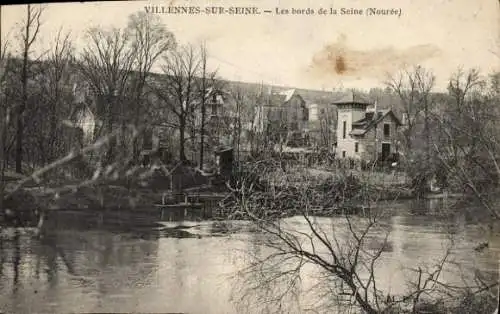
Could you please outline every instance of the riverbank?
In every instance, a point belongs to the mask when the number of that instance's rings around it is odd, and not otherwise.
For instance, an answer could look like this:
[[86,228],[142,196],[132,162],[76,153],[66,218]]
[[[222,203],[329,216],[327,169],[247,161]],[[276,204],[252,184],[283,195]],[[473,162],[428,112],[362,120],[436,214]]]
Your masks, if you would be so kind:
[[[378,203],[386,201],[417,199],[414,191],[407,186],[404,174],[396,173],[344,171],[340,170],[336,172],[311,168],[290,168],[285,171],[278,167],[272,168],[257,168],[250,172],[240,172],[233,182],[235,190],[231,190],[225,185],[205,184],[207,180],[195,180],[188,185],[176,190],[170,190],[171,184],[167,177],[157,176],[144,185],[131,185],[126,182],[115,182],[111,184],[97,184],[82,186],[67,184],[61,193],[57,192],[50,193],[46,187],[25,187],[16,198],[17,207],[29,212],[35,208],[55,216],[57,212],[64,212],[83,217],[91,224],[106,223],[113,225],[126,225],[133,226],[154,225],[155,221],[162,220],[164,213],[174,209],[181,213],[172,219],[205,219],[220,220],[249,218],[241,210],[242,191],[252,206],[258,207],[259,215],[273,218],[293,216],[302,213],[305,205],[309,208],[309,213],[316,216],[349,215],[364,215],[375,209]],[[202,216],[192,210],[195,206],[181,205],[188,199],[198,207],[207,207],[206,203],[210,202],[210,214]],[[170,209],[159,207],[160,204],[171,205]],[[220,206],[214,199],[224,200]],[[37,221],[32,219],[31,225],[36,225]],[[198,197],[203,194],[206,199]],[[189,181],[184,178],[178,181]],[[245,182],[245,186],[240,185]]]

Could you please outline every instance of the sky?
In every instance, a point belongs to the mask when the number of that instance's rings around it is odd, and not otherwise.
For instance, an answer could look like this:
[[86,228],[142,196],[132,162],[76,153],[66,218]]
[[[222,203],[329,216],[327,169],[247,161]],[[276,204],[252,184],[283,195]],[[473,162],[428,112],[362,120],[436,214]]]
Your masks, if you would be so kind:
[[[459,68],[478,68],[485,74],[500,69],[500,8],[498,0],[338,0],[323,1],[303,0],[228,0],[210,1],[188,0],[167,0],[163,1],[119,1],[101,2],[45,4],[42,27],[37,45],[39,51],[52,47],[59,30],[70,31],[77,48],[85,45],[83,32],[91,26],[110,27],[125,27],[128,16],[151,5],[174,6],[222,6],[226,8],[238,6],[253,6],[261,10],[270,10],[274,13],[255,15],[188,15],[158,14],[180,44],[205,42],[208,49],[210,66],[218,69],[218,74],[225,79],[273,84],[292,87],[328,90],[339,88],[361,88],[382,87],[388,75],[394,75],[403,68],[419,64],[433,71],[436,76],[436,90],[445,88],[447,80]],[[365,10],[372,7],[378,9],[393,8],[401,12],[401,16],[331,15],[276,15],[275,9],[313,9],[317,13],[319,9],[360,9]],[[9,31],[11,40],[15,40],[15,28],[24,17],[26,6],[2,6],[2,39],[6,38]]]

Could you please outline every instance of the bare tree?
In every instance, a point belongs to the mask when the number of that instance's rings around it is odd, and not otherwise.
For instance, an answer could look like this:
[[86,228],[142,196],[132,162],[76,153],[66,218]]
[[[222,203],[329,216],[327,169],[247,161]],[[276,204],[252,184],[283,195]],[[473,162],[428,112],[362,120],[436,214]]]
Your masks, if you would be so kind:
[[26,10],[26,17],[22,24],[21,42],[22,62],[21,85],[22,85],[21,100],[16,112],[17,127],[16,140],[16,173],[22,173],[23,151],[23,142],[24,124],[23,117],[28,101],[28,86],[30,62],[30,55],[32,51],[33,45],[38,36],[41,25],[41,18],[43,10],[42,6],[33,6],[28,3]]
[[41,106],[40,115],[46,117],[41,111],[43,111],[48,114],[48,128],[39,127],[35,135],[39,138],[40,151],[44,151],[44,146],[47,151],[48,156],[42,156],[43,158],[47,157],[48,161],[52,161],[56,159],[60,150],[58,150],[58,137],[60,140],[58,121],[65,112],[64,107],[68,100],[68,94],[66,91],[70,81],[70,68],[73,64],[73,48],[69,32],[63,35],[62,29],[60,29],[55,40],[54,48],[49,53],[48,59],[44,63],[42,72],[44,81],[40,83],[42,90],[42,99],[46,106]]
[[493,217],[498,220],[500,216],[495,206],[491,203],[500,179],[500,168],[498,158],[500,151],[499,142],[500,130],[497,122],[500,115],[498,108],[498,97],[496,91],[495,74],[490,79],[490,87],[477,70],[473,69],[467,72],[460,70],[450,78],[448,91],[450,99],[448,106],[448,110],[441,115],[432,116],[437,122],[442,140],[433,144],[438,159],[451,180],[457,183],[456,189],[465,189],[472,192]]
[[431,93],[434,87],[435,78],[433,74],[419,65],[410,70],[403,70],[395,76],[389,78],[386,83],[390,90],[396,94],[401,100],[403,107],[403,113],[405,117],[405,124],[403,132],[407,153],[411,153],[413,148],[414,134],[415,128],[419,122],[418,120],[423,112],[424,114],[425,131],[427,143],[429,143],[428,116],[432,100]]
[[320,134],[322,142],[322,145],[325,147],[331,148],[334,134],[332,127],[335,125],[333,113],[331,109],[329,108],[324,108],[323,107],[324,111],[320,112],[319,122],[320,124]]
[[[0,90],[0,159],[0,210],[3,210],[3,198],[5,178],[6,162],[6,149],[7,135],[10,119],[10,109],[7,105],[5,99],[5,83],[7,76],[8,63],[10,60],[10,53],[8,52],[9,44],[9,40],[4,38],[2,42],[2,21],[0,18]],[[2,14],[0,5],[0,16]]]
[[[121,29],[113,28],[109,30],[103,30],[95,28],[91,28],[87,33],[88,46],[85,47],[79,58],[78,63],[80,72],[90,85],[91,89],[95,96],[97,118],[103,122],[101,126],[107,134],[112,131],[118,121],[123,127],[123,124],[127,118],[128,111],[124,103],[127,90],[130,85],[130,73],[135,60],[135,51],[130,48],[130,35]],[[109,146],[108,154],[106,158],[108,162],[114,157],[114,144]]]
[[268,144],[267,137],[267,133],[268,114],[266,106],[268,103],[268,99],[265,93],[263,84],[260,84],[259,90],[255,92],[251,91],[247,94],[248,104],[245,105],[245,113],[246,119],[249,125],[248,127],[249,131],[250,150],[253,155],[258,155],[265,151]]
[[[166,28],[157,15],[152,15],[144,12],[140,12],[129,16],[128,25],[126,30],[130,38],[130,43],[131,51],[135,52],[134,61],[132,65],[133,75],[131,75],[132,97],[134,99],[135,115],[135,122],[136,126],[145,121],[139,121],[147,116],[146,107],[148,98],[146,86],[152,69],[156,66],[158,61],[169,51],[176,47],[175,35]],[[135,160],[137,160],[139,152],[138,141],[133,142]]]
[[[200,158],[200,170],[211,148],[215,148],[219,143],[221,133],[226,127],[230,127],[226,122],[229,117],[228,113],[234,113],[234,108],[232,107],[231,96],[226,90],[226,82],[218,78],[217,74],[217,70],[209,70],[208,57],[208,52],[206,43],[202,42],[199,47],[200,69],[196,83],[197,84],[198,96],[194,103],[193,108],[195,113],[192,115],[191,128],[192,147],[196,150],[197,144],[197,132],[200,136],[199,148]],[[215,107],[222,99],[222,108],[220,113]],[[207,110],[210,110],[210,115],[207,114]],[[213,112],[215,108],[217,112]]]
[[236,86],[231,92],[235,105],[233,109],[234,115],[232,122],[232,127],[230,130],[234,135],[233,139],[235,148],[239,151],[244,147],[249,149],[251,154],[258,155],[264,151],[266,131],[266,130],[260,126],[264,126],[265,122],[260,120],[266,118],[261,115],[265,114],[261,105],[263,105],[264,97],[262,93],[262,87],[257,88],[248,88],[246,89],[240,86]]
[[164,64],[162,65],[163,75],[158,78],[158,82],[154,82],[152,87],[156,95],[162,102],[177,118],[178,123],[177,128],[179,132],[179,157],[182,162],[187,161],[185,149],[186,137],[190,121],[193,121],[193,117],[196,109],[199,105],[199,101],[200,92],[198,82],[199,74],[203,66],[203,60],[192,45],[186,45],[169,52],[164,58]]
[[207,62],[207,52],[206,47],[204,42],[201,48],[201,61],[202,65],[201,76],[201,114],[200,137],[200,157],[199,166],[200,170],[203,170],[205,146],[205,132],[206,114],[207,78],[207,68],[206,70]]
[[239,166],[241,159],[241,149],[243,128],[244,114],[245,99],[244,95],[241,90],[242,89],[237,88],[234,96],[236,109],[235,109],[233,121],[232,123],[234,131],[233,142],[233,146],[236,151],[236,161]]

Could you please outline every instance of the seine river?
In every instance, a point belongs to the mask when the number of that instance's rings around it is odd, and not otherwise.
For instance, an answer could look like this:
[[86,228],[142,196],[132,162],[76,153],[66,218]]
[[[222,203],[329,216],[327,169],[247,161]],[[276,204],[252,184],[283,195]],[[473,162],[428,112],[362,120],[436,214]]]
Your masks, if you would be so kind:
[[[86,229],[60,226],[43,239],[34,239],[27,231],[8,229],[2,231],[0,271],[0,310],[6,313],[144,312],[207,313],[241,313],[242,305],[235,296],[245,284],[236,274],[249,263],[248,253],[266,254],[267,250],[259,248],[263,235],[253,232],[246,222],[230,222],[234,232],[223,232],[218,222],[198,222],[190,229],[179,230],[176,234],[153,231],[119,231],[102,228]],[[400,213],[385,220],[390,248],[385,252],[376,273],[379,288],[394,294],[404,290],[409,277],[412,273],[409,268],[437,263],[452,242],[450,259],[461,268],[453,267],[443,273],[442,280],[451,284],[461,285],[478,269],[498,277],[498,254],[500,250],[500,237],[487,233],[486,229],[471,222],[461,215],[441,218],[432,214],[432,206],[419,209],[408,203],[391,204]],[[306,231],[308,227],[301,217],[292,217],[283,222],[299,231]],[[334,225],[338,228],[348,228],[342,217],[334,218],[317,218],[320,224]],[[300,313],[308,306],[307,297],[303,297],[302,301],[282,310],[288,313]],[[302,288],[313,285],[316,275],[307,272],[302,275]],[[384,238],[384,234],[370,236],[375,246]],[[473,249],[488,240],[488,247],[480,252]],[[253,309],[259,314],[264,310]],[[450,233],[453,239],[450,243]]]

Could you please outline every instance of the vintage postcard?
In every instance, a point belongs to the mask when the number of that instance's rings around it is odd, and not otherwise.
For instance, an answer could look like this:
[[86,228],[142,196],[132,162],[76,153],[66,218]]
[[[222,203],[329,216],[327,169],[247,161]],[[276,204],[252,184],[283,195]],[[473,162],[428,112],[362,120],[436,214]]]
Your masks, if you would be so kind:
[[0,6],[0,313],[21,313],[498,313],[500,268],[500,7],[498,0],[410,0],[213,0],[153,0],[25,3]]

